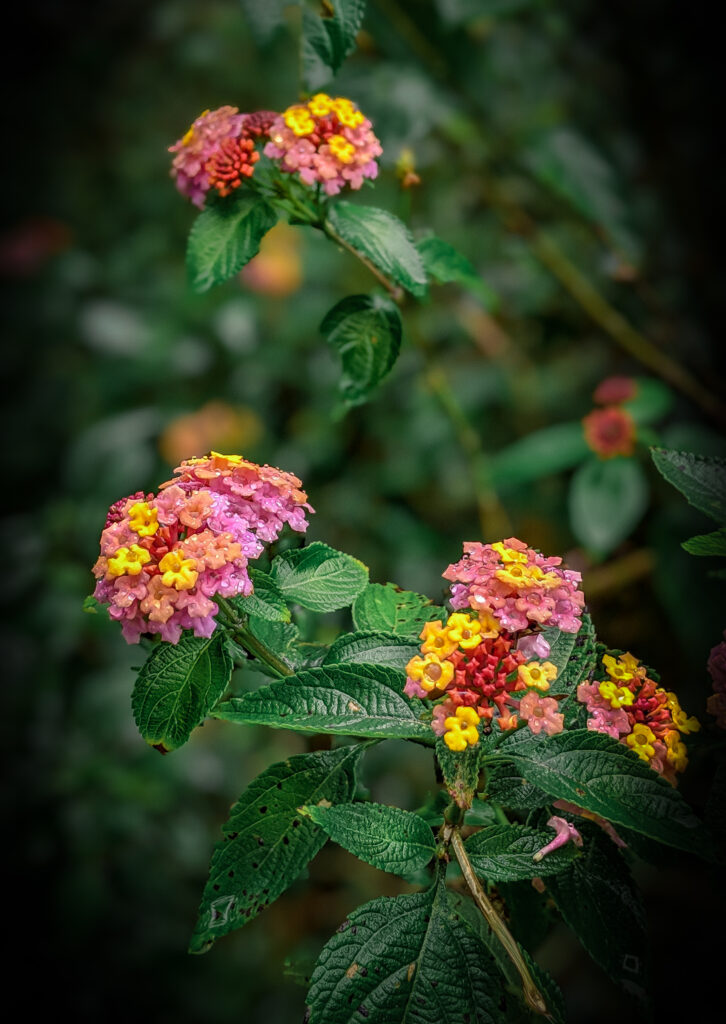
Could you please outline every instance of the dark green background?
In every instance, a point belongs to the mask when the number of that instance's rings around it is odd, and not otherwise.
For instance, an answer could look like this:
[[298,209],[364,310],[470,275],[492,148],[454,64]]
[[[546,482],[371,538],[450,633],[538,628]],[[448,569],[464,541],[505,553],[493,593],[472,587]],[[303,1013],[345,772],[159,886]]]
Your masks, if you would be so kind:
[[[349,909],[377,894],[402,892],[403,884],[327,847],[302,881],[256,921],[200,959],[185,955],[213,841],[228,808],[251,778],[273,761],[302,748],[297,737],[208,723],[183,750],[163,759],[139,740],[130,714],[131,669],[141,658],[110,624],[81,612],[106,508],[117,497],[166,479],[170,469],[158,444],[171,422],[215,399],[243,409],[261,426],[243,454],[299,473],[317,511],[308,535],[347,550],[371,566],[371,577],[443,597],[441,573],[465,540],[481,538],[464,457],[446,417],[425,385],[420,354],[410,344],[373,402],[335,421],[337,365],[318,333],[319,322],[335,300],[372,285],[364,270],[319,238],[301,235],[302,287],[284,298],[261,295],[234,282],[200,298],[185,284],[184,245],[193,214],[168,179],[169,146],[203,108],[232,103],[243,109],[283,108],[298,97],[295,39],[283,31],[263,47],[255,42],[236,1],[108,5],[45,2],[10,16],[5,49],[24,53],[23,74],[5,82],[1,268],[6,323],[3,360],[12,395],[5,427],[4,555],[10,616],[4,616],[6,797],[8,939],[31,983],[20,983],[25,1013],[70,1011],[75,1019],[285,1022],[301,1019],[304,990],[281,978],[283,960],[312,958]],[[502,299],[494,322],[454,288],[436,292],[431,303],[405,313],[406,331],[426,338],[489,453],[543,426],[589,413],[593,387],[608,374],[641,372],[591,321],[533,256],[526,240],[491,207],[492,181],[546,228],[612,304],[711,387],[721,322],[720,238],[712,220],[721,175],[715,162],[717,37],[706,4],[641,3],[456,0],[390,2],[370,2],[362,45],[334,85],[369,114],[384,145],[380,182],[363,199],[394,211],[418,231],[431,227],[465,252]],[[654,489],[648,514],[612,558],[650,551],[652,570],[602,584],[590,604],[602,640],[635,652],[658,668],[690,712],[705,718],[706,657],[724,625],[720,587],[706,578],[710,563],[686,556],[678,542],[709,527],[654,471],[640,451]],[[722,905],[716,870],[668,854],[660,868],[639,867],[651,924],[658,1012],[675,1014],[715,989]],[[525,154],[543,132],[564,127],[594,147],[609,168],[603,221],[593,225],[527,174]],[[642,1019],[560,928],[538,953],[565,990],[573,1023]],[[565,473],[501,494],[518,537],[594,570],[568,529]],[[427,755],[394,742],[370,754],[364,778],[375,799],[414,808],[434,782]],[[663,443],[716,452],[723,449],[717,429],[680,397],[657,435]],[[683,789],[702,812],[715,765],[707,752],[696,759]],[[393,167],[403,145],[415,150],[422,186],[402,194]],[[618,272],[632,261],[639,269],[631,281]],[[328,636],[345,620],[329,618]]]

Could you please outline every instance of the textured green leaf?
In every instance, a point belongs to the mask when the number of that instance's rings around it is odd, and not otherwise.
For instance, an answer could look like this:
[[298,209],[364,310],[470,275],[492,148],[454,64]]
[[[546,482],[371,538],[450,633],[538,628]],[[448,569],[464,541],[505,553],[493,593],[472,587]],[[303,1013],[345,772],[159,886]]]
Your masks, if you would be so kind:
[[344,400],[350,405],[356,405],[365,401],[391,369],[399,355],[402,337],[402,322],[398,308],[390,299],[376,295],[355,295],[344,298],[329,311],[321,325],[321,332],[340,357],[343,371],[339,386]]
[[370,584],[357,596],[352,608],[353,621],[357,630],[382,632],[398,634],[406,637],[419,638],[422,630],[426,622],[446,619],[446,611],[441,607],[436,605],[428,598],[414,592],[402,590],[392,583]]
[[403,695],[403,680],[400,672],[383,666],[363,665],[358,666],[334,665],[307,670],[239,697],[232,698],[218,707],[214,716],[240,724],[259,724],[305,732],[321,732],[360,736],[418,739],[433,745],[434,735],[425,716],[427,710],[422,701]]
[[504,807],[514,810],[521,810],[528,811],[539,808],[551,803],[552,798],[540,788],[527,781],[516,769],[513,764],[497,764],[487,767],[487,774],[486,791],[489,798]]
[[654,772],[624,745],[601,733],[578,728],[550,737],[533,737],[525,729],[509,736],[498,748],[497,754],[511,758],[517,768],[526,779],[555,798],[567,800],[599,815],[616,824],[621,824],[667,844],[713,858],[712,842],[708,833],[677,790]]
[[286,601],[297,603],[303,607],[318,612],[328,612],[348,606],[368,583],[368,568],[361,562],[320,542],[314,542],[303,548],[288,551],[274,559],[271,568],[271,575]]
[[435,236],[430,236],[417,242],[416,247],[422,259],[425,270],[429,277],[440,284],[455,283],[469,291],[479,299],[487,310],[495,310],[498,305],[498,296],[483,280],[467,257],[462,254],[447,242]]
[[726,556],[726,527],[708,534],[695,536],[682,543],[682,547],[691,554],[701,556]]
[[155,648],[139,673],[132,695],[132,706],[135,720],[141,734],[148,743],[165,751],[176,749],[186,742],[194,728],[200,724],[222,695],[231,678],[232,661],[226,649],[224,633],[219,629],[209,638],[183,636],[177,644],[161,643]]
[[369,1024],[487,1024],[499,1019],[497,1005],[500,988],[499,976],[480,938],[453,912],[442,876],[427,892],[375,900],[355,910],[324,947],[314,971],[308,997],[311,1024],[353,1024],[364,1020]]
[[190,283],[195,291],[202,292],[225,281],[237,273],[257,254],[262,238],[276,223],[277,215],[271,206],[256,195],[247,191],[208,207],[197,218],[190,232],[187,251],[187,266]]
[[[293,622],[274,621],[267,618],[262,618],[255,615],[248,615],[247,627],[254,637],[270,650],[286,665],[294,671],[301,666],[301,656],[299,652],[299,629]],[[255,668],[264,673],[277,678],[279,674],[270,668],[263,659],[255,659]]]
[[303,9],[303,29],[301,41],[301,69],[304,89],[313,92],[329,82],[338,71],[345,58],[355,50],[357,34],[361,26],[365,10],[365,0],[325,0],[325,4],[318,4],[319,14],[308,8]]
[[388,211],[372,207],[361,206],[341,201],[332,206],[329,215],[329,222],[338,235],[362,255],[366,257],[388,277],[418,297],[426,293],[427,279],[422,260],[405,225]]
[[640,464],[633,458],[617,457],[606,460],[593,458],[582,465],[573,476],[569,493],[569,512],[571,528],[578,541],[592,550],[604,555],[610,553],[630,534],[641,518],[648,505],[648,483]]
[[566,695],[559,703],[560,711],[565,714],[565,726],[570,729],[580,718],[583,707],[577,700],[577,686],[587,679],[595,665],[596,655],[596,637],[591,617],[585,612],[582,617],[582,625],[577,635],[563,634],[556,640],[553,649],[559,659],[569,645],[569,637],[572,641],[569,655],[556,680],[551,683],[550,694],[559,696]]
[[325,843],[327,835],[310,819],[297,810],[302,804],[343,803],[352,797],[355,787],[355,769],[365,746],[360,745],[298,755],[273,765],[253,781],[233,808],[223,828],[224,838],[215,848],[195,930],[190,945],[190,952],[205,952],[216,939],[248,923],[286,890]]
[[230,603],[242,614],[252,615],[265,620],[289,623],[291,619],[290,611],[286,604],[282,593],[272,577],[268,574],[258,569],[250,568],[249,572],[254,588],[253,593],[247,597],[237,597],[230,599]]
[[491,471],[493,484],[500,488],[515,487],[577,466],[591,453],[585,441],[581,422],[557,424],[532,433],[499,451],[492,461]]
[[417,814],[394,807],[373,803],[352,803],[332,806],[307,806],[302,809],[337,843],[362,860],[382,870],[405,876],[409,875],[425,867],[435,855],[436,845],[430,826]]
[[558,668],[558,678],[551,684],[553,689],[557,689],[561,675],[567,664],[575,646],[576,634],[566,632],[554,627],[542,629],[542,636],[550,646],[550,653],[545,660],[549,661]]
[[689,503],[715,520],[722,525],[726,525],[726,460],[713,456],[705,456],[660,448],[652,448],[651,453],[654,463],[661,474],[686,497]]
[[496,824],[483,829],[469,838],[466,843],[466,849],[476,873],[489,882],[509,882],[551,875],[563,870],[569,866],[577,854],[577,848],[571,842],[547,855],[539,862],[533,861],[533,855],[551,841],[555,835],[554,830],[537,828],[519,824]]
[[419,643],[394,634],[374,632],[357,632],[342,635],[332,644],[323,662],[324,665],[344,663],[356,663],[386,665],[403,671],[410,660],[420,652]]
[[641,900],[624,859],[615,845],[596,827],[578,823],[585,840],[584,854],[563,872],[548,880],[547,887],[566,923],[570,926],[593,959],[627,992],[647,1003],[647,944],[644,912]]

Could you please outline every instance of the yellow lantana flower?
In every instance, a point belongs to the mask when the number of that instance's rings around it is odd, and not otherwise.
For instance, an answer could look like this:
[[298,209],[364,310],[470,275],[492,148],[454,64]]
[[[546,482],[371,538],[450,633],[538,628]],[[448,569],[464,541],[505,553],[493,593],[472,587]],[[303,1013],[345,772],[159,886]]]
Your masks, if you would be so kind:
[[356,110],[352,102],[348,99],[340,97],[333,100],[331,104],[333,110],[341,124],[349,128],[355,128],[362,124],[365,119],[364,115],[358,110]]
[[457,647],[457,641],[450,637],[448,628],[444,626],[441,620],[436,620],[425,624],[420,634],[422,641],[421,650],[423,654],[435,654],[442,658],[448,657]]
[[465,650],[469,650],[478,646],[482,639],[482,625],[480,621],[464,613],[453,613],[448,619],[446,627],[448,635],[458,646]]
[[144,565],[150,561],[151,556],[146,549],[133,543],[130,547],[120,547],[108,561],[108,571],[112,576],[133,575],[139,575]]
[[308,101],[307,106],[310,112],[316,117],[325,117],[334,110],[334,102],[328,94],[322,93],[318,93]]
[[355,148],[343,135],[332,135],[328,141],[329,147],[334,156],[342,162],[347,163],[351,162],[355,154]]
[[446,744],[450,750],[458,752],[465,750],[467,746],[475,746],[479,741],[479,734],[478,730],[479,716],[473,707],[458,707],[454,716],[446,718],[444,722],[445,732],[443,737]]
[[686,767],[688,763],[687,750],[686,746],[680,739],[679,733],[674,731],[669,731],[666,735],[665,740],[667,749],[666,756],[668,761],[672,764],[676,771],[682,772]]
[[496,542],[491,545],[492,550],[496,552],[499,556],[501,561],[508,563],[527,563],[527,554],[508,547],[502,542]]
[[617,659],[610,655],[605,655],[602,660],[605,667],[611,679],[623,681],[628,681],[633,678],[634,673],[628,669],[622,661]]
[[168,587],[172,587],[177,590],[184,590],[191,589],[195,584],[199,573],[195,570],[196,563],[195,559],[186,559],[181,551],[170,551],[159,561],[159,567],[162,572],[162,583]]
[[305,107],[295,106],[291,106],[283,113],[283,118],[287,127],[291,129],[295,135],[301,137],[312,133],[315,128],[315,122],[309,111]]
[[649,727],[641,723],[637,723],[634,727],[632,732],[627,736],[626,741],[627,745],[636,752],[641,759],[648,762],[655,756],[655,749],[653,744],[656,740],[655,735]]
[[700,723],[695,716],[688,717],[682,709],[678,707],[678,710],[672,712],[672,718],[678,730],[682,733],[687,734],[699,731],[701,727]]
[[624,706],[631,706],[634,702],[634,695],[628,687],[619,687],[614,681],[606,681],[599,684],[599,692],[602,697],[609,702],[612,708],[620,708]]
[[444,690],[452,680],[454,675],[454,666],[450,661],[440,660],[436,654],[430,653],[424,657],[416,656],[410,660],[406,667],[406,671],[409,678],[418,682],[423,690],[430,692],[435,689]]
[[542,692],[546,692],[549,688],[550,682],[556,678],[558,673],[557,667],[552,663],[547,661],[543,662],[531,662],[527,664],[519,666],[518,671],[519,679],[528,687],[534,688]]
[[130,528],[140,536],[144,537],[152,535],[156,533],[159,527],[157,509],[152,508],[145,502],[136,502],[128,511]]

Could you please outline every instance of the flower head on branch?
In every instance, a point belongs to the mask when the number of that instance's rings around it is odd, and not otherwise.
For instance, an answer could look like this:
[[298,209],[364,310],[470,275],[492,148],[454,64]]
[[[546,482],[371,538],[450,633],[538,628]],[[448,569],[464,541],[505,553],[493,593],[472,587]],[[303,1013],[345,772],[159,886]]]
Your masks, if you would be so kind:
[[349,99],[341,97],[334,98],[319,92],[306,103],[292,105],[275,119],[269,130],[269,140],[264,151],[266,156],[279,161],[282,171],[297,174],[306,185],[320,184],[327,195],[335,195],[347,186],[355,190],[360,189],[365,179],[374,179],[378,172],[377,158],[382,152],[382,148],[372,129],[371,123]]
[[586,443],[602,460],[620,456],[632,456],[635,447],[636,433],[634,420],[628,411],[618,406],[613,405],[591,411],[582,421]]
[[667,691],[648,677],[648,669],[628,652],[620,655],[605,654],[593,681],[580,683],[577,690],[577,697],[588,709],[587,729],[610,735],[636,752],[638,756],[673,784],[677,773],[683,771],[688,763],[686,748],[680,735],[699,731],[700,725],[696,717],[688,717],[683,710],[675,693]]
[[137,642],[143,633],[158,633],[166,641],[177,643],[183,629],[190,629],[198,636],[210,636],[215,629],[218,606],[211,598],[247,595],[253,590],[247,567],[249,560],[260,556],[265,544],[276,540],[285,524],[300,533],[307,529],[306,511],[313,511],[297,477],[269,466],[260,466],[237,455],[227,456],[212,452],[209,456],[187,460],[174,470],[178,477],[161,485],[157,494],[136,494],[112,504],[101,537],[101,554],[92,570],[98,581],[93,595],[108,606],[110,617],[121,621],[124,636],[129,643]]
[[523,630],[531,624],[555,626],[564,631],[576,633],[580,627],[584,597],[578,586],[581,580],[580,573],[562,568],[560,557],[545,557],[515,537],[494,544],[464,543],[464,557],[444,572],[444,578],[452,582],[451,603],[455,609],[469,608],[489,614],[502,628],[512,632]]

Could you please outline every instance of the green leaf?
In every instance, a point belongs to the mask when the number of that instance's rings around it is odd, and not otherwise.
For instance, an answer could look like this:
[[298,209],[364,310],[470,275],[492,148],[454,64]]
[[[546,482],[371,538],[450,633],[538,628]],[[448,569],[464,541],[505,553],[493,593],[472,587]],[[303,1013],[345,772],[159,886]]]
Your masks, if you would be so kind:
[[436,757],[441,770],[445,786],[450,796],[461,809],[470,809],[477,788],[481,769],[482,743],[469,746],[463,751],[458,752],[449,750],[442,737],[436,739]]
[[344,663],[355,663],[384,665],[404,671],[407,663],[421,651],[417,642],[392,634],[373,632],[358,632],[341,635],[331,646],[323,662],[324,665]]
[[290,611],[286,604],[282,593],[272,577],[259,569],[249,568],[249,572],[254,588],[253,593],[247,597],[239,597],[231,598],[230,602],[238,612],[248,615],[252,615],[265,620],[289,623],[291,619]]
[[296,603],[315,612],[330,612],[350,605],[368,583],[368,568],[361,562],[320,542],[314,542],[303,548],[288,551],[274,559],[271,568],[271,575],[286,601]]
[[232,809],[229,818],[223,827],[224,840],[216,844],[209,875],[200,906],[198,921],[190,943],[190,952],[204,952],[221,936],[248,923],[286,890],[328,839],[323,830],[298,810],[302,804],[340,803],[351,799],[355,788],[355,769],[365,746],[353,746],[296,755],[269,768],[253,781]]
[[184,635],[177,644],[162,642],[155,648],[139,672],[132,696],[132,707],[135,720],[141,734],[147,742],[165,752],[178,748],[186,742],[194,728],[199,725],[221,697],[230,681],[232,669],[232,661],[226,649],[226,640],[224,632],[218,629],[209,639]]
[[[568,635],[572,640],[572,646],[568,657],[557,678],[551,683],[550,694],[567,695],[560,702],[560,711],[565,714],[565,726],[570,729],[580,717],[583,707],[577,700],[577,686],[589,676],[595,665],[596,657],[596,637],[591,617],[585,612],[582,617],[582,625],[577,635],[563,634],[555,640],[553,648],[556,658],[560,658],[569,644]],[[544,630],[545,635],[550,631]]]
[[427,280],[422,260],[405,225],[388,211],[376,208],[356,205],[349,202],[340,201],[330,208],[329,223],[337,234],[358,252],[369,260],[388,277],[418,297],[426,294]]
[[106,610],[104,605],[100,602],[92,595],[88,595],[83,599],[82,610],[88,614],[97,614],[102,611]]
[[701,556],[726,556],[726,528],[722,528],[709,534],[695,536],[682,543],[682,547],[691,554]]
[[[299,653],[299,629],[293,622],[288,623],[250,615],[247,622],[247,627],[254,637],[273,653],[293,671],[300,667],[301,657]],[[280,674],[273,671],[263,659],[256,659],[254,663],[255,669],[274,678],[278,678]]]
[[334,806],[305,806],[302,810],[324,829],[328,836],[351,853],[375,867],[404,877],[424,868],[436,854],[436,844],[430,826],[417,814],[397,808],[375,803],[352,803]]
[[647,1002],[647,944],[644,912],[641,900],[624,859],[614,844],[596,827],[578,823],[585,839],[584,855],[575,860],[567,870],[548,880],[547,887],[565,921],[575,933],[586,950],[617,984],[643,1002]]
[[446,241],[432,235],[417,242],[416,247],[421,257],[427,275],[439,284],[453,283],[458,284],[476,296],[488,311],[495,311],[499,303],[498,296],[483,280],[467,257],[462,254]]
[[551,875],[566,869],[577,855],[577,849],[572,842],[546,855],[540,862],[533,861],[533,855],[549,843],[554,837],[554,831],[517,824],[496,824],[488,827],[471,836],[466,842],[466,849],[476,873],[489,882],[509,882]]
[[370,584],[357,596],[352,608],[353,622],[357,630],[392,633],[414,638],[419,638],[425,624],[430,621],[446,619],[446,611],[441,607],[433,604],[429,598],[414,592],[402,590],[392,583]]
[[365,0],[326,0],[317,7],[325,13],[320,15],[307,8],[303,10],[301,49],[301,68],[303,89],[313,92],[329,82],[335,75],[345,59],[355,50],[357,34],[361,26],[365,10]]
[[686,497],[689,503],[722,525],[726,525],[726,460],[713,456],[704,456],[660,448],[651,448],[651,454],[656,467],[663,476]]
[[490,1024],[499,1018],[497,1005],[500,988],[499,976],[482,942],[458,916],[451,906],[442,875],[427,892],[373,900],[353,912],[324,947],[315,969],[308,995],[311,1024],[344,1024],[365,1020],[367,1024],[441,1024]]
[[269,204],[257,196],[248,192],[242,192],[227,200],[217,202],[205,209],[197,218],[190,232],[187,250],[187,267],[189,279],[194,291],[201,293],[235,275],[257,254],[262,238],[276,223],[277,215]]
[[633,458],[616,457],[608,460],[592,459],[583,464],[573,476],[569,493],[569,512],[571,529],[577,540],[586,547],[602,555],[609,554],[630,534],[646,510],[648,502],[648,483],[640,464]]
[[661,381],[651,378],[634,378],[637,389],[635,397],[623,403],[623,407],[632,417],[638,426],[654,423],[664,418],[673,406],[673,394],[669,387]]
[[541,789],[526,780],[515,768],[512,764],[495,764],[487,768],[487,781],[486,790],[488,798],[501,805],[512,810],[530,811],[545,806],[551,802],[551,797]]
[[398,671],[382,666],[365,665],[355,666],[336,665],[310,669],[223,703],[215,712],[215,717],[241,724],[259,724],[305,732],[319,732],[361,736],[417,739],[433,746],[434,734],[424,717],[427,711],[422,701],[404,696],[402,676]]
[[285,23],[284,13],[285,6],[289,6],[289,0],[265,0],[261,4],[260,0],[240,0],[243,12],[255,42],[259,46],[264,46]]
[[492,483],[499,488],[511,488],[570,469],[580,464],[590,451],[585,441],[581,422],[554,425],[532,433],[499,451],[492,461],[491,472]]
[[497,750],[497,756],[510,757],[523,777],[555,798],[567,800],[616,824],[621,824],[669,845],[708,857],[713,857],[712,839],[678,791],[641,761],[635,753],[608,736],[585,729],[576,729],[548,737],[535,737],[522,730],[508,737]]
[[542,630],[542,636],[550,646],[550,653],[545,660],[550,662],[558,668],[558,678],[551,684],[554,689],[558,688],[560,678],[569,660],[574,649],[577,634],[565,632],[555,627],[550,627]]
[[375,295],[355,295],[344,298],[329,311],[320,327],[321,332],[340,357],[342,365],[342,374],[339,387],[345,402],[352,406],[365,402],[380,382],[390,371],[399,355],[402,337],[402,321],[397,307],[390,299]]

